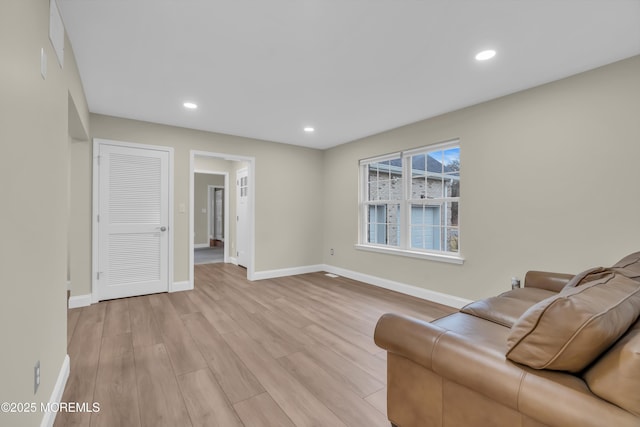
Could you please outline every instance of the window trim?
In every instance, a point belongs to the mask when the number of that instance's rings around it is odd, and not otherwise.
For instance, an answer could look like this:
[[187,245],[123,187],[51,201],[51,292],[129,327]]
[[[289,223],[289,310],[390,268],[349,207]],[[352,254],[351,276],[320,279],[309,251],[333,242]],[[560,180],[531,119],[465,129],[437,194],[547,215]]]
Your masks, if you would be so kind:
[[444,252],[440,253],[423,251],[419,251],[408,249],[404,249],[390,246],[358,243],[354,245],[355,249],[364,251],[387,254],[402,256],[413,258],[424,259],[441,262],[456,264],[463,264],[465,260],[462,256]]
[[[410,243],[411,229],[410,224],[412,200],[411,196],[412,172],[409,164],[412,155],[423,154],[433,151],[445,150],[449,148],[460,147],[460,138],[450,140],[404,151],[390,153],[383,155],[359,160],[359,175],[358,242],[354,245],[355,249],[372,252],[396,255],[456,264],[464,264],[464,258],[461,251],[460,239],[461,222],[458,216],[458,253],[451,252],[412,248]],[[368,198],[368,185],[367,164],[400,158],[402,162],[403,182],[402,197],[400,201],[400,223],[404,225],[399,228],[400,246],[381,244],[369,243],[366,216],[367,208],[370,204]],[[440,200],[445,203],[451,199],[443,196]],[[407,172],[411,174],[407,177]]]

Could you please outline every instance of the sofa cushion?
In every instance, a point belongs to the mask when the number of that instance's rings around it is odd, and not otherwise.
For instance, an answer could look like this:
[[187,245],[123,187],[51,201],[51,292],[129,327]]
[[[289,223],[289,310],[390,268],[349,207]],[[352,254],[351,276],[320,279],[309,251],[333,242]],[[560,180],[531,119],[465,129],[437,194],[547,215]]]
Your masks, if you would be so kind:
[[588,369],[583,377],[594,394],[625,409],[634,414],[640,416],[640,319],[617,343]]
[[541,288],[518,288],[504,293],[497,296],[473,302],[462,308],[461,312],[475,316],[510,328],[515,322],[529,307],[538,302],[557,294],[554,292],[542,289]]
[[507,340],[508,347],[506,355],[509,359],[536,369],[549,369],[579,372],[587,366],[605,350],[621,337],[640,315],[640,283],[619,274],[611,272],[604,277],[576,287],[567,287],[558,294],[532,306],[514,323]]

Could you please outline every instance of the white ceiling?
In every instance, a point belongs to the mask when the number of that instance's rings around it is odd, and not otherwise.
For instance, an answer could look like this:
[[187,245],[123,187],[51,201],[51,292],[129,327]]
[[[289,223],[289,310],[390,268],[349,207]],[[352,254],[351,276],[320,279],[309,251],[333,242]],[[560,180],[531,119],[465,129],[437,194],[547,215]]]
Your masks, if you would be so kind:
[[[91,112],[318,148],[325,148],[545,83],[635,55],[640,54],[640,0],[99,0],[57,0],[75,53]],[[475,53],[488,47],[498,51],[494,60],[480,63],[474,60]],[[196,111],[187,111],[181,104],[188,99],[200,105]],[[303,132],[304,125],[317,128],[313,135]]]

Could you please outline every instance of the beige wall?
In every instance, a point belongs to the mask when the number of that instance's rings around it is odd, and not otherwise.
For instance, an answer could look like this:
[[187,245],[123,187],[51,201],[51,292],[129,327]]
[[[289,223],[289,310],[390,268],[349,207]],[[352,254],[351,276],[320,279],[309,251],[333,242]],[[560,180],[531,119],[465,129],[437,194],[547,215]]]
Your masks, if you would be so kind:
[[[0,71],[0,140],[2,144],[0,171],[2,210],[0,214],[0,285],[2,292],[0,303],[0,321],[3,326],[2,347],[0,354],[0,401],[41,403],[49,400],[66,353],[66,293],[69,193],[69,98],[73,101],[79,120],[88,116],[82,88],[68,42],[66,46],[64,70],[59,67],[48,37],[49,0],[0,2],[0,51],[4,54]],[[23,426],[41,425],[42,412],[25,414],[0,414],[0,425]],[[36,395],[33,391],[33,366],[38,359],[41,364],[41,385]],[[40,53],[42,47],[48,56],[47,79],[40,77]]]
[[[325,152],[323,247],[324,260],[327,264],[470,299],[491,295],[509,288],[512,275],[521,277],[530,269],[576,272],[592,266],[609,265],[626,254],[640,249],[640,200],[637,189],[640,178],[640,56],[536,88],[340,146]],[[356,250],[358,223],[358,159],[447,140],[460,137],[462,174],[460,214],[461,228],[461,252],[466,260],[462,266]],[[335,249],[335,256],[329,256],[330,247]]]
[[91,294],[92,254],[91,234],[92,230],[92,144],[87,141],[80,141],[73,139],[70,144],[70,193],[69,238],[70,259],[69,260],[70,288],[72,296]]
[[[67,35],[65,34],[65,46],[64,53],[65,71],[64,75],[65,81],[65,85],[68,90],[69,98],[69,108],[73,110],[74,117],[69,118],[69,133],[74,139],[87,141],[89,134],[89,111],[87,102],[81,80],[79,74],[77,64],[73,50]],[[51,61],[56,59],[50,56]]]
[[224,187],[224,175],[213,175],[200,173],[196,173],[194,179],[194,245],[209,244],[208,226],[208,187],[213,186]]
[[[320,242],[322,238],[322,227],[309,227],[308,223],[321,224],[323,172],[323,155],[321,151],[294,146],[244,138],[92,114],[90,118],[92,137],[130,142],[175,147],[174,166],[174,281],[188,281],[188,261],[189,249],[188,228],[189,212],[180,213],[178,207],[182,204],[188,207],[189,195],[189,172],[190,150],[196,150],[255,158],[256,189],[255,224],[256,245],[255,272],[318,264],[322,259]],[[235,179],[235,172],[231,172],[230,180]],[[231,207],[235,201],[230,200]]]

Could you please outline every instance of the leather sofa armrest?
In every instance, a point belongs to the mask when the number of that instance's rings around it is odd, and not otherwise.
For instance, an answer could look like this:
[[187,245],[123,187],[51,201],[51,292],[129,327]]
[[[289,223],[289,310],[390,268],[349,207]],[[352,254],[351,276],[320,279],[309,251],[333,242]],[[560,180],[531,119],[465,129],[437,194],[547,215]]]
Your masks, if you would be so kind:
[[380,317],[377,323],[374,334],[374,340],[377,345],[389,352],[397,354],[407,358],[429,369],[432,367],[432,352],[440,336],[444,334],[446,330],[436,325],[418,319],[391,313],[387,313]]
[[[459,384],[481,393],[512,408],[517,408],[517,400],[518,388],[524,373],[521,368],[506,359],[502,350],[498,351],[482,344],[482,340],[478,340],[463,336],[434,324],[412,318],[394,314],[385,314],[378,321],[374,335],[375,343],[389,352],[403,357]],[[474,318],[478,322],[491,322]],[[496,324],[495,328],[505,328]]]
[[528,271],[525,276],[525,287],[532,287],[556,292],[560,292],[564,287],[574,276],[573,274],[559,273],[540,271]]

